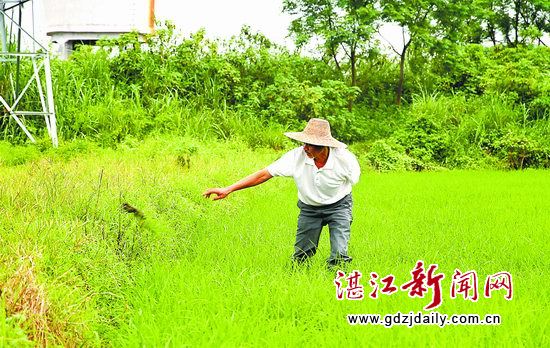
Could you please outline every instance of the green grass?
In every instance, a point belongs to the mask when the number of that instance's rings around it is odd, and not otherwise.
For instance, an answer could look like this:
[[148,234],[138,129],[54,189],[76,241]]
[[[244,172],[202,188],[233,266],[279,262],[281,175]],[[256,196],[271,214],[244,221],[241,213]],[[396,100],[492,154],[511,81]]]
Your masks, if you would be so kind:
[[[295,187],[291,179],[274,179],[259,187],[235,193],[223,201],[211,202],[199,196],[207,187],[227,185],[278,158],[278,153],[260,149],[252,151],[242,143],[199,143],[185,139],[151,139],[136,147],[107,150],[89,148],[86,154],[75,154],[70,151],[49,152],[22,165],[0,163],[0,285],[5,311],[0,305],[0,332],[7,337],[20,337],[17,324],[31,337],[42,337],[49,344],[100,346],[282,346],[388,345],[548,346],[549,256],[547,236],[550,226],[550,176],[548,171],[453,171],[379,174],[365,169],[360,182],[354,189],[354,218],[350,251],[355,259],[350,269],[362,271],[365,291],[370,291],[368,273],[395,274],[398,286],[408,281],[417,260],[439,264],[438,272],[444,273],[442,306],[436,311],[448,314],[501,314],[503,322],[500,326],[394,327],[348,326],[345,314],[419,312],[430,299],[410,299],[405,292],[361,301],[336,301],[333,271],[326,270],[324,262],[329,253],[328,232],[323,231],[319,250],[309,267],[293,269],[290,264],[297,214]],[[455,268],[478,271],[481,290],[486,275],[508,270],[514,278],[514,299],[507,302],[499,292],[489,300],[481,296],[477,303],[449,298],[450,279]],[[11,289],[26,288],[41,296],[28,296],[15,311]],[[146,215],[145,221],[123,212],[119,206],[126,201]],[[42,297],[49,307],[40,313],[30,304]]]

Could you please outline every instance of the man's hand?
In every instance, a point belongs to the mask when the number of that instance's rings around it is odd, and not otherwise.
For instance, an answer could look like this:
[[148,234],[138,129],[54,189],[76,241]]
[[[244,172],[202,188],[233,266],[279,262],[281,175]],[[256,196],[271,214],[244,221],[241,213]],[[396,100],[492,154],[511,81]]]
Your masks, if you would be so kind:
[[217,200],[226,198],[231,192],[228,188],[212,188],[207,190],[202,194],[205,198],[209,198],[213,194],[217,196],[213,198],[213,200]]
[[217,200],[226,198],[229,194],[235,191],[258,185],[272,178],[272,176],[267,169],[262,169],[240,180],[232,185],[222,188],[212,188],[205,191],[202,195],[206,198],[210,198],[211,195],[217,195],[212,200]]

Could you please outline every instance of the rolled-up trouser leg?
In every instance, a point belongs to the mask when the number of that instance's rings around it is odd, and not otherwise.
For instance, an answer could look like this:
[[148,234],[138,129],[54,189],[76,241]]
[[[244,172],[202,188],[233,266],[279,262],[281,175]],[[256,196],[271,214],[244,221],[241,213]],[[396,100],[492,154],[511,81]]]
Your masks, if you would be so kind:
[[299,200],[298,205],[300,212],[298,219],[298,223],[295,246],[295,251],[293,257],[295,261],[302,262],[315,254],[318,246],[320,234],[323,226],[323,216],[316,208],[305,204]]

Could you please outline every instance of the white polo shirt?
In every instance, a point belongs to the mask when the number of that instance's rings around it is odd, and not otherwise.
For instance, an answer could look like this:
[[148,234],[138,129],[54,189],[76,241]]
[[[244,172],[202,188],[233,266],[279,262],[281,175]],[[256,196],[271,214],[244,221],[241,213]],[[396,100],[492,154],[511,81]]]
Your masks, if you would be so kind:
[[267,167],[268,172],[273,176],[293,177],[296,183],[298,190],[298,198],[304,203],[315,206],[327,205],[337,202],[351,192],[352,185],[358,182],[360,174],[360,168],[356,157],[346,149],[342,148],[330,148],[329,156],[324,167],[318,169],[315,165],[314,160],[307,156],[302,146],[294,149],[286,153],[279,159]]

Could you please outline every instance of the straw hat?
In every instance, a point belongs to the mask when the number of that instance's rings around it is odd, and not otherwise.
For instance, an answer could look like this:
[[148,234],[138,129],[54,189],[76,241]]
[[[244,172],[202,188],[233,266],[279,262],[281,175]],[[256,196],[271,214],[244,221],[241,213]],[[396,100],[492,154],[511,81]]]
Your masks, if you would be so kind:
[[287,132],[283,134],[290,138],[304,143],[321,146],[335,147],[339,147],[344,148],[348,146],[332,137],[330,129],[330,125],[328,121],[321,119],[311,118],[305,128],[303,132]]

